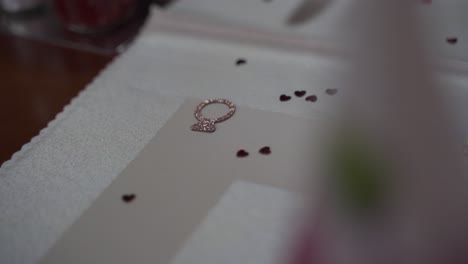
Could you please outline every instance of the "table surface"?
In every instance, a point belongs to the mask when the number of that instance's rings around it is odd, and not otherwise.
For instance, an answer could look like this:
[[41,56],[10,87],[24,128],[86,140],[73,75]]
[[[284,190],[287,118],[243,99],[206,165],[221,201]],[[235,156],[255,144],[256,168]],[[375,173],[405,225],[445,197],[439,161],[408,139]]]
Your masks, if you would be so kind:
[[2,121],[0,132],[0,164],[6,161],[25,144],[51,121],[97,74],[108,63],[112,60],[113,56],[108,56],[39,42],[15,36],[0,33],[0,72],[1,76],[0,117]]

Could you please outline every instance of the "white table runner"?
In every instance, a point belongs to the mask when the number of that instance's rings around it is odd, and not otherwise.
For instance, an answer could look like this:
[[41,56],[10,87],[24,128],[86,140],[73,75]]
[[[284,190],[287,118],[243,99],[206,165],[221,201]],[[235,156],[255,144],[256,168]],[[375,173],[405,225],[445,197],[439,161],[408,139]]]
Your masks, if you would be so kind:
[[[226,97],[238,104],[261,109],[298,115],[305,115],[312,110],[330,114],[337,103],[336,97],[321,96],[326,88],[347,89],[339,86],[338,77],[343,68],[343,60],[318,51],[307,53],[293,49],[278,49],[257,41],[239,43],[213,38],[187,36],[169,31],[155,31],[152,27],[144,32],[129,50],[110,65],[45,129],[0,169],[0,262],[5,264],[16,263],[35,263],[83,211],[135,156],[172,115],[186,96],[205,97]],[[442,74],[449,95],[454,97],[454,109],[466,109],[464,102],[468,102],[468,94],[465,87],[468,79],[464,72],[466,68],[463,62],[449,62],[457,71],[447,71]],[[316,104],[282,103],[278,101],[279,95],[285,93],[291,94],[295,90],[306,90],[320,96]],[[246,58],[247,64],[237,67],[235,62],[238,57]],[[464,125],[468,134],[468,121]],[[461,119],[464,111],[459,111]]]

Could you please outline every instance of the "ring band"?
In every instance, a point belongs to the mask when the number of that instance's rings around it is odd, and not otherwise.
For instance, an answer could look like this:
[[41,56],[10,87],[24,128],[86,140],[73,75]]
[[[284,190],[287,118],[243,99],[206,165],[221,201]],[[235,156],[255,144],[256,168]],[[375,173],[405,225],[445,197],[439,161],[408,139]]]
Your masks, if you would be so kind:
[[[191,126],[191,130],[196,131],[212,133],[216,130],[215,124],[226,120],[233,116],[236,111],[236,106],[230,101],[225,99],[219,98],[213,98],[211,99],[207,99],[203,101],[196,107],[194,115],[198,122]],[[201,112],[203,108],[210,104],[222,104],[227,105],[229,109],[227,113],[221,117],[215,118],[208,118],[203,116]]]

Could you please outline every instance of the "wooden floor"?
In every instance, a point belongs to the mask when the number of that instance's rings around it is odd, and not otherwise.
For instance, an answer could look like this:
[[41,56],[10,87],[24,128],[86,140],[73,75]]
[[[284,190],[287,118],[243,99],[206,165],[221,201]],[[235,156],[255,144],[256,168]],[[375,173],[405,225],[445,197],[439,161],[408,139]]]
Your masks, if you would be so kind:
[[0,129],[0,164],[7,160],[17,151],[51,121],[70,101],[75,96],[96,76],[103,67],[112,60],[112,56],[106,56],[48,44],[0,33],[0,118],[1,122]]

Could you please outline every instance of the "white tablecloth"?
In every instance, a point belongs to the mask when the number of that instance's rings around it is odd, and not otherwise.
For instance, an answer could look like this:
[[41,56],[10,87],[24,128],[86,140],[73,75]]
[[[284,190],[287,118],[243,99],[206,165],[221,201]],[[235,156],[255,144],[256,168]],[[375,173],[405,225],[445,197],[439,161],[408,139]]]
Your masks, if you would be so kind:
[[[150,21],[148,27],[130,49],[114,61],[37,136],[0,168],[0,263],[36,263],[59,237],[134,157],[172,115],[187,96],[228,98],[237,104],[272,111],[288,113],[294,115],[305,115],[312,110],[328,113],[333,111],[339,97],[322,96],[326,88],[347,89],[340,84],[339,77],[345,66],[340,56],[332,56],[323,50],[321,45],[309,44],[300,45],[301,37],[292,42],[293,49],[287,49],[288,40],[283,40],[281,48],[268,44],[276,43],[276,39],[267,37],[258,39],[258,35],[240,34],[248,40],[237,43],[216,35],[217,30],[188,35],[171,32],[170,26],[161,31]],[[464,62],[445,61],[440,73],[447,88],[447,94],[453,98],[454,109],[466,109],[464,102],[468,102],[466,66]],[[294,90],[306,90],[319,96],[318,102],[313,104],[295,101],[280,103],[278,97],[282,93],[292,94]],[[182,22],[178,27],[180,32],[197,30]],[[235,66],[235,60],[240,57],[247,59],[247,65]],[[156,15],[154,19],[172,21],[169,15]],[[468,134],[468,121],[462,124]],[[280,2],[273,0],[271,8],[276,4]],[[458,48],[462,49],[464,44],[462,40]],[[459,111],[461,119],[463,111]]]

